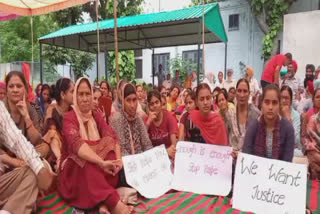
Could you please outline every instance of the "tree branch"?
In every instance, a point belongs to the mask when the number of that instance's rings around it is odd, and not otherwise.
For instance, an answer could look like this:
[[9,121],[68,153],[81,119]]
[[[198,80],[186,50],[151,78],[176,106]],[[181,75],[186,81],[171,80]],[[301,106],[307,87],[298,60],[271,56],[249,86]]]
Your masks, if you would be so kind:
[[248,0],[248,3],[251,9],[253,15],[258,25],[263,33],[266,34],[269,32],[269,27],[266,22],[264,15],[260,13],[261,14],[256,14],[253,12],[252,5],[252,0]]

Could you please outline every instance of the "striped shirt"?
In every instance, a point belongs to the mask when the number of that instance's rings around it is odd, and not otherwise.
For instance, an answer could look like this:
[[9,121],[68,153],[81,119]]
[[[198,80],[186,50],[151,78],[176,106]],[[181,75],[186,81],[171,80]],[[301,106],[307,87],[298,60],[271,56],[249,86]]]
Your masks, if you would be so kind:
[[25,162],[33,171],[37,175],[40,169],[44,167],[39,155],[36,151],[32,144],[28,141],[22,133],[16,126],[11,117],[4,104],[0,100],[0,138],[1,138],[0,142],[18,157],[25,161]]

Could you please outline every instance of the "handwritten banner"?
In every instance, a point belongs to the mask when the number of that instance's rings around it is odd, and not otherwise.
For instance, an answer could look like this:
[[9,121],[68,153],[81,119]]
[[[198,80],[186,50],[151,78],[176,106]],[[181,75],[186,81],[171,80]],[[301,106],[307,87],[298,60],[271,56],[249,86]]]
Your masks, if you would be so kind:
[[255,212],[261,214],[279,213],[280,214],[300,214],[305,213],[306,205],[307,165],[301,164],[297,164],[281,161],[263,158],[242,153],[239,153],[237,160],[233,194],[233,208],[239,209],[245,211]]
[[142,153],[134,155],[126,156],[122,158],[124,167],[125,175],[127,183],[138,191],[142,195],[147,198],[155,198],[159,197],[164,194],[171,189],[171,185],[173,177],[171,170],[171,163],[164,145],[161,145]]
[[175,158],[175,165],[173,183],[172,188],[181,191],[195,192],[193,193],[212,195],[220,195],[225,196],[230,192],[231,188],[232,164],[232,158],[231,156],[232,148],[225,146],[218,146],[210,144],[204,144],[181,141],[177,143],[177,150]]

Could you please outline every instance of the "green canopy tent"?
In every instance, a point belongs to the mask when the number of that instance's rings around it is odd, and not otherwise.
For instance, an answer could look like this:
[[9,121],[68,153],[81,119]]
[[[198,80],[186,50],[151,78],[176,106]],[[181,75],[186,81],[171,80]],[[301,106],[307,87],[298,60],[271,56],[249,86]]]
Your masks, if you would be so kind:
[[[199,76],[200,45],[202,40],[201,29],[202,31],[202,17],[203,9],[200,4],[199,6],[190,7],[176,10],[142,14],[117,18],[118,40],[118,46],[119,50],[127,50],[152,49],[154,54],[154,48],[184,45],[191,45],[198,44],[198,80]],[[42,50],[42,44],[52,45],[94,53],[97,53],[98,42],[96,34],[97,28],[97,22],[82,24],[69,26],[43,36],[39,38],[40,46],[40,57]],[[205,43],[216,43],[221,42],[225,43],[225,47],[227,47],[227,36],[225,31],[218,4],[213,3],[204,5],[204,27]],[[114,19],[99,21],[100,48],[106,51],[110,51],[114,50]],[[225,68],[226,66],[226,50],[225,52]],[[152,71],[154,75],[154,67],[152,64]]]

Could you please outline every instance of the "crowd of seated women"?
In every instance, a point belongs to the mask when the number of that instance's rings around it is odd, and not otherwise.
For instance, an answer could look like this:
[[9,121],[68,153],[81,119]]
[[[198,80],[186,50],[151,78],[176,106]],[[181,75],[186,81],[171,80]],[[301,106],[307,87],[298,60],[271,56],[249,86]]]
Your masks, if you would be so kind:
[[[107,81],[103,81],[98,85],[92,85],[88,79],[83,77],[74,82],[68,78],[60,78],[53,87],[46,84],[36,86],[36,96],[34,100],[28,100],[28,83],[21,72],[12,71],[8,74],[4,83],[0,82],[0,98],[14,123],[21,133],[32,145],[44,165],[55,178],[55,187],[63,199],[78,211],[99,210],[101,214],[108,213],[127,214],[132,212],[133,207],[121,201],[117,188],[127,185],[122,163],[122,157],[140,153],[163,144],[167,150],[170,160],[174,163],[177,141],[187,141],[220,145],[233,147],[232,157],[236,160],[238,153],[243,152],[262,157],[292,162],[295,157],[304,157],[308,160],[310,177],[314,179],[320,179],[320,112],[320,89],[317,85],[317,81],[308,76],[304,90],[299,99],[310,99],[312,104],[307,108],[306,102],[301,102],[302,107],[292,105],[298,96],[290,86],[269,84],[261,93],[257,88],[252,96],[252,68],[248,66],[246,76],[238,80],[235,85],[228,90],[216,87],[212,90],[211,84],[203,83],[192,89],[173,84],[168,92],[163,86],[150,88],[124,80],[118,82],[116,88],[111,89]],[[0,143],[0,193],[16,177],[7,178],[14,170],[27,167],[28,163]],[[29,197],[39,192],[34,190],[31,191],[13,192],[5,197],[0,195],[0,208],[7,213],[17,213],[16,208],[8,205],[10,197],[21,194],[26,198],[19,206],[23,213],[30,213],[37,197]],[[7,140],[0,137],[0,141]],[[40,182],[34,178],[35,183]]]

